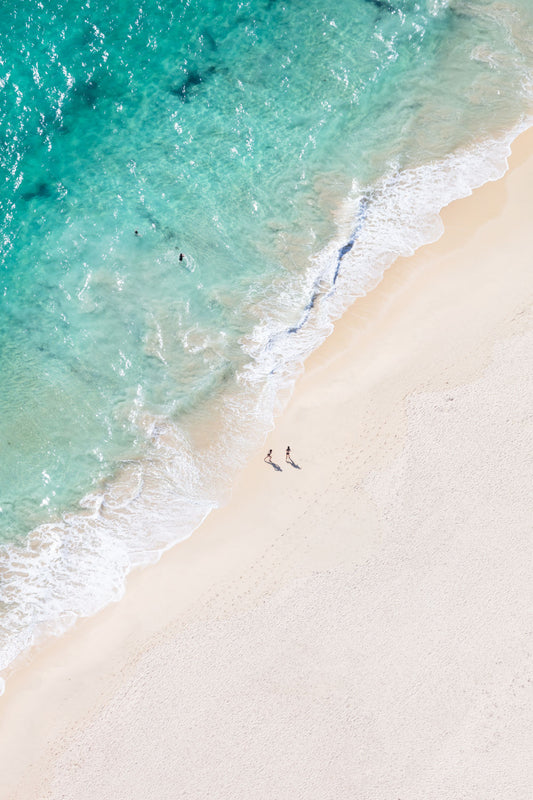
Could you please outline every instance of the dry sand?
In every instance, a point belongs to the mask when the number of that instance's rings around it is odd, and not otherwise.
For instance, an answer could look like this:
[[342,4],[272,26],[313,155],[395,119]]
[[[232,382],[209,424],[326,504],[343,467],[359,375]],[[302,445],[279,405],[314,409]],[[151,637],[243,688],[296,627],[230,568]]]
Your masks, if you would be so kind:
[[[445,235],[440,241],[395,264],[376,291],[354,305],[322,348],[310,358],[288,407],[257,458],[241,474],[228,507],[213,513],[195,535],[166,555],[159,564],[131,576],[124,600],[45,647],[11,678],[0,704],[1,800],[175,800],[304,798],[308,800],[528,800],[532,795],[529,749],[531,729],[528,652],[531,557],[533,210],[533,132],[516,140],[507,176],[444,210]],[[290,444],[298,467],[284,463],[285,445]],[[281,471],[262,462],[270,446]]]

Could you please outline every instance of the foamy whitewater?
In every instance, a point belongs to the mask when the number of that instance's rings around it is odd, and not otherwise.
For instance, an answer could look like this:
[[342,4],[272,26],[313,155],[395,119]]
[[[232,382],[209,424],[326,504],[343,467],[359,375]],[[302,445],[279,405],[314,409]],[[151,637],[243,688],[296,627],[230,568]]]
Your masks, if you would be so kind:
[[307,355],[331,332],[332,324],[355,299],[371,290],[394,260],[441,235],[440,208],[504,173],[511,140],[532,122],[532,2],[355,0],[334,3],[218,2],[54,3],[5,1],[0,26],[2,274],[0,433],[0,671],[5,677],[16,658],[44,636],[57,633],[122,595],[127,573],[189,535],[226,496],[237,469],[270,429]]

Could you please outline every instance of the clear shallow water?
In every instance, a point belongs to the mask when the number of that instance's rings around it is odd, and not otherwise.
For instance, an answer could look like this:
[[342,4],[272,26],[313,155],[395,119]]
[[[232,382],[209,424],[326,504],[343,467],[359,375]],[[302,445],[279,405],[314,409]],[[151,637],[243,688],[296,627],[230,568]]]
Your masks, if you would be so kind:
[[330,332],[332,322],[355,297],[371,289],[394,258],[439,235],[438,211],[444,204],[503,172],[510,138],[524,124],[531,105],[532,11],[530,2],[332,2],[103,3],[6,3],[0,26],[0,202],[2,217],[0,348],[0,415],[1,669],[43,632],[60,631],[80,614],[90,613],[121,593],[126,572],[189,533],[221,498],[240,456],[262,439],[280,395],[291,383],[302,360]]

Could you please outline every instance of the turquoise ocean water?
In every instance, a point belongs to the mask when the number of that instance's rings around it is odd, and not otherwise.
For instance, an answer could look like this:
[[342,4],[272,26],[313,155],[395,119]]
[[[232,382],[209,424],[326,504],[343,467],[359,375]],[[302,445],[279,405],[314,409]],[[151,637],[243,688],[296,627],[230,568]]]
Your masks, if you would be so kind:
[[0,672],[42,635],[55,633],[121,595],[127,572],[188,535],[223,498],[243,457],[261,442],[306,356],[326,337],[333,323],[353,300],[373,288],[392,261],[440,235],[439,209],[504,172],[511,139],[531,123],[533,61],[531,0],[422,0],[216,1],[50,2],[4,0],[0,25],[0,206],[1,210],[0,319]]

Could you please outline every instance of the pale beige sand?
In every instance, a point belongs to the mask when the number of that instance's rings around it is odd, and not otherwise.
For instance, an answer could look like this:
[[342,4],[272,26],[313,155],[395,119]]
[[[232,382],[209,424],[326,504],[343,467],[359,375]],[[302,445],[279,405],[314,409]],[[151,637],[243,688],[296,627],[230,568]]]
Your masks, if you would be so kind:
[[[264,799],[349,800],[525,800],[531,797],[530,753],[531,721],[527,666],[531,560],[531,529],[533,220],[533,130],[516,141],[509,174],[444,211],[446,232],[441,241],[396,264],[369,298],[357,302],[319,352],[310,359],[289,406],[262,451],[239,479],[231,502],[156,565],[131,577],[125,599],[61,639],[50,643],[10,680],[0,704],[0,798],[10,800]],[[269,446],[283,469],[279,473],[261,460]],[[289,442],[301,470],[284,463],[284,449]]]

